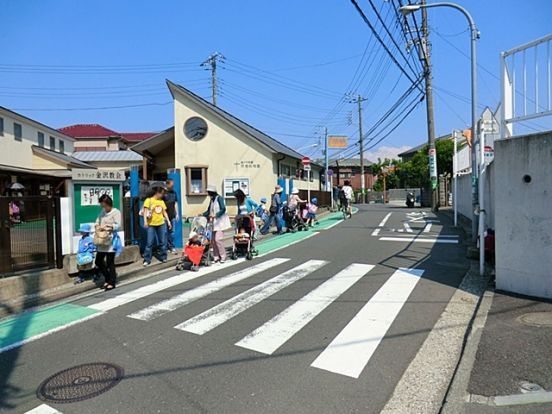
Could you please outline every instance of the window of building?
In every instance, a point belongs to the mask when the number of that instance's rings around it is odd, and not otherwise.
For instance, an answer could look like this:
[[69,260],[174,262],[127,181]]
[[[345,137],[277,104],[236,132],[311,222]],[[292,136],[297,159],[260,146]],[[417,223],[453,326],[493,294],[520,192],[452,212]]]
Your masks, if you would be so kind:
[[59,152],[63,154],[64,152],[65,154],[65,144],[63,140],[59,140]]
[[290,166],[288,165],[282,165],[281,170],[282,168],[282,176],[286,177],[290,177]]
[[0,136],[3,136],[4,134],[4,119],[0,117]]
[[56,145],[56,141],[55,137],[50,136],[50,150],[55,151]]
[[20,141],[22,141],[22,125],[14,122],[14,136],[15,140]]
[[185,122],[184,127],[184,133],[187,138],[193,141],[198,141],[202,139],[206,136],[208,129],[207,122],[206,124],[205,120],[199,117],[191,117]]
[[206,195],[207,179],[207,166],[190,166],[186,168],[186,181],[187,179],[186,191],[187,195]]
[[44,147],[44,133],[40,132],[37,133],[38,141],[38,146],[40,147]]

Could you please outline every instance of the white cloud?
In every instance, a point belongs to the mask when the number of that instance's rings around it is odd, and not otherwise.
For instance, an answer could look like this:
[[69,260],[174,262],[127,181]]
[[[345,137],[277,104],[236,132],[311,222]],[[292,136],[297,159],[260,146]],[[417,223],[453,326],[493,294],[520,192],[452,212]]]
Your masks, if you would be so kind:
[[373,162],[377,162],[380,157],[382,161],[386,158],[393,159],[398,159],[398,154],[403,152],[413,147],[410,146],[390,147],[391,146],[382,146],[373,151],[365,152],[365,158]]

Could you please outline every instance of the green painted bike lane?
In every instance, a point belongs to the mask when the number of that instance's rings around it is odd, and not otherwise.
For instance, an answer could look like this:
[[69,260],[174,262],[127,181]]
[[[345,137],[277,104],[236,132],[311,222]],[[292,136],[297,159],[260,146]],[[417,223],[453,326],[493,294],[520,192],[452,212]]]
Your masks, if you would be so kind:
[[[0,321],[0,353],[10,350],[42,336],[92,317],[102,312],[83,306],[67,303],[61,303],[39,309],[27,311],[13,317]],[[319,220],[319,224],[307,230],[294,233],[287,233],[258,243],[257,248],[262,256],[302,241],[316,235],[319,231],[329,229],[344,220],[341,211],[327,215]]]

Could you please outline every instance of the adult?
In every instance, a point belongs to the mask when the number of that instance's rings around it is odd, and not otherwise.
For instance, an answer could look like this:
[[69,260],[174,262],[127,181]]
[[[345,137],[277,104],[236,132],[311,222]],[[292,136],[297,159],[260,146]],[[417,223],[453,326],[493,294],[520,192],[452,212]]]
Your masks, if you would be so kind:
[[147,235],[146,240],[146,245],[143,256],[144,260],[143,264],[145,267],[151,264],[153,253],[153,246],[157,237],[158,245],[158,259],[164,263],[167,261],[167,232],[173,228],[167,213],[167,208],[163,199],[165,189],[159,186],[153,189],[154,195],[145,200],[143,208],[144,226]]
[[237,203],[237,214],[235,220],[236,224],[240,218],[247,218],[248,220],[244,221],[242,227],[244,227],[247,233],[253,235],[254,226],[252,226],[251,219],[254,219],[255,212],[258,206],[258,205],[251,197],[247,196],[243,190],[239,189],[234,192]]
[[121,224],[121,214],[119,210],[113,207],[113,200],[109,195],[103,194],[99,199],[102,210],[95,223],[95,235],[94,242],[97,248],[95,264],[105,278],[105,282],[103,286],[105,290],[115,289],[116,283],[115,257],[116,253],[113,244],[113,239],[114,235],[118,230]]
[[212,185],[207,185],[207,191],[209,198],[209,205],[207,210],[203,215],[213,222],[213,235],[212,239],[213,243],[213,249],[214,261],[222,263],[226,262],[226,251],[223,240],[225,230],[231,227],[230,220],[226,210],[226,206],[223,197],[218,194],[216,186]]
[[297,188],[293,188],[289,199],[287,204],[290,211],[294,212],[297,210],[299,203],[305,203],[308,201],[306,200],[302,200],[299,195],[299,191]]
[[171,224],[171,226],[168,232],[167,245],[168,251],[174,254],[178,254],[175,245],[175,227],[176,223],[180,220],[178,208],[178,199],[177,194],[174,189],[174,180],[169,178],[166,182],[166,190],[163,199],[165,203],[169,220]]
[[281,215],[282,205],[282,201],[281,194],[283,190],[281,186],[277,185],[274,192],[271,197],[271,203],[269,209],[269,216],[267,220],[263,226],[261,230],[261,234],[267,234],[273,221],[275,221],[277,229],[277,234],[283,234],[282,229]]
[[341,189],[341,198],[347,209],[348,216],[352,216],[352,205],[353,195],[354,193],[349,180],[345,180],[343,187]]

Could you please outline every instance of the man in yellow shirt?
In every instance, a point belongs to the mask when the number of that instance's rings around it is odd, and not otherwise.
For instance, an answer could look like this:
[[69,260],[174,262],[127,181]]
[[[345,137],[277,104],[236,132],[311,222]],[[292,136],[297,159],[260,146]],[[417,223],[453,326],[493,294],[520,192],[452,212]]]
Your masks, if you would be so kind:
[[164,194],[164,189],[161,187],[155,187],[153,196],[144,201],[144,210],[143,214],[144,220],[144,227],[147,233],[146,244],[143,257],[144,259],[144,266],[150,266],[153,253],[153,247],[156,237],[158,242],[158,259],[163,263],[167,261],[167,241],[168,229],[171,229],[171,222],[168,216],[165,203],[162,199]]

